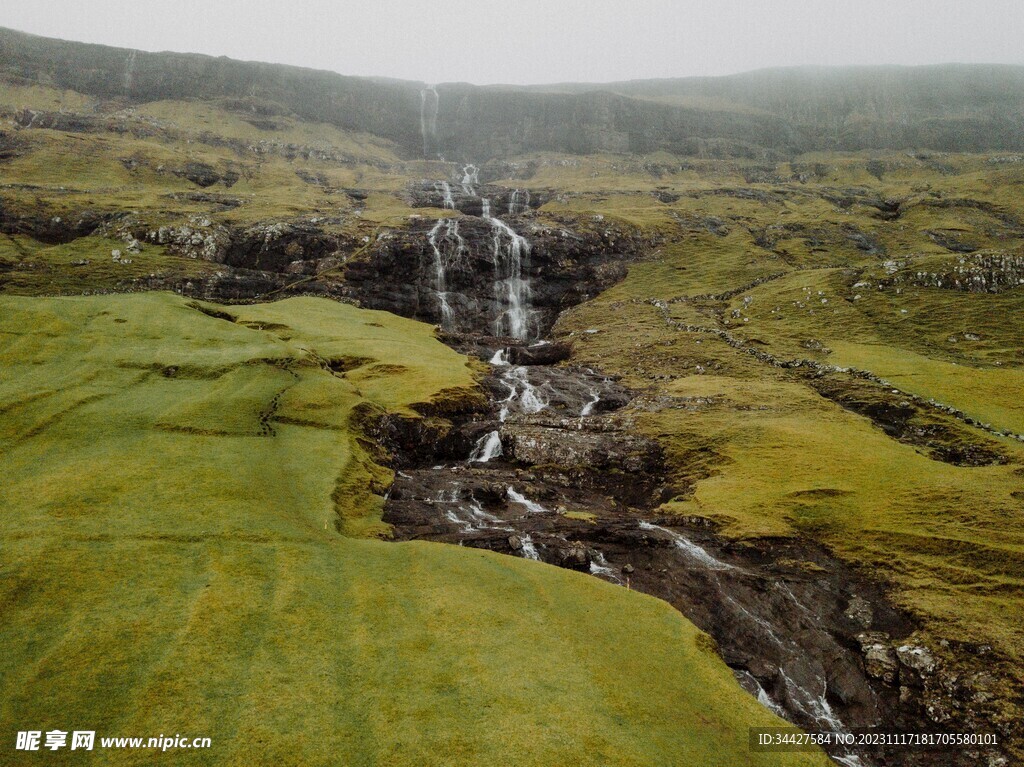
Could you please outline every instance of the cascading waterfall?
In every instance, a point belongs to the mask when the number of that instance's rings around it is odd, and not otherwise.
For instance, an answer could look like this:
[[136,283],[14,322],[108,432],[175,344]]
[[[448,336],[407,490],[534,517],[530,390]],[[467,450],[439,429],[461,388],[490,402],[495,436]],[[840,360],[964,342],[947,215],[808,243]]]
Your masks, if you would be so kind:
[[481,437],[478,441],[469,459],[471,463],[486,463],[493,459],[502,455],[503,451],[500,435],[496,429]]
[[527,367],[521,366],[511,366],[508,360],[506,349],[501,349],[494,354],[490,361],[491,364],[502,369],[500,376],[501,381],[508,391],[508,396],[499,403],[499,422],[505,422],[513,406],[517,405],[517,410],[525,414],[537,413],[544,409],[548,404],[542,397],[540,392],[529,380]]
[[420,91],[421,102],[420,123],[424,157],[428,158],[436,154],[437,121],[439,109],[439,96],[434,86],[428,86]]
[[638,524],[641,529],[659,531],[668,535],[678,549],[710,570],[725,570],[736,569],[731,565],[721,561],[709,554],[706,550],[680,534],[663,527],[641,520]]
[[525,558],[537,561],[541,560],[540,559],[539,553],[532,539],[529,535],[524,535],[521,541],[522,545],[522,551]]
[[530,243],[502,220],[488,215],[484,217],[489,221],[493,229],[492,248],[492,260],[495,271],[494,293],[499,312],[494,324],[494,333],[498,336],[506,336],[524,340],[530,336],[529,320],[531,293],[529,282],[523,277],[524,269],[529,267]]
[[[580,416],[570,428],[589,431],[604,427],[595,414],[616,408],[620,395],[592,369],[583,374],[568,367],[546,381],[543,362],[530,367],[512,364],[520,344],[511,349],[499,349],[490,360],[500,385],[492,399],[499,423],[482,424],[472,451],[455,465],[433,466],[433,470],[475,485],[447,492],[420,497],[438,505],[446,538],[513,551],[525,558],[560,562],[570,539],[561,521],[562,509],[552,494],[536,495],[533,482],[544,486],[545,480],[526,476],[515,467],[520,455],[503,456],[502,433],[506,435],[505,449],[518,451],[519,428],[571,420],[564,415]],[[844,707],[833,712],[825,682],[831,661],[812,642],[792,639],[793,605],[809,615],[796,621],[804,635],[813,630],[814,617],[785,583],[767,581],[752,599],[746,582],[762,578],[757,566],[731,564],[677,531],[639,520],[632,524],[662,540],[661,556],[685,571],[689,580],[716,597],[709,621],[715,631],[722,625],[740,627],[734,646],[771,664],[754,669],[764,684],[748,670],[736,673],[761,704],[775,712],[836,732],[844,732]],[[465,197],[480,201],[480,218],[457,212],[438,220],[427,236],[432,254],[432,286],[443,328],[451,329],[457,320],[448,288],[457,264],[469,265],[470,247],[459,230],[460,220],[477,258],[488,258],[492,265],[495,312],[490,318],[494,336],[532,339],[530,269],[531,243],[498,215],[517,216],[529,210],[530,192],[516,189],[508,198],[492,195],[493,186],[481,187],[478,167],[468,163],[446,181],[435,181],[431,201],[440,199],[445,210],[458,210],[453,190],[465,211]],[[586,545],[586,569],[595,576],[629,587],[632,568],[613,567],[601,552]],[[425,155],[436,129],[437,93],[426,88],[421,117]],[[510,481],[552,505],[548,509],[510,486]],[[857,756],[844,754],[834,758],[851,767],[858,764]],[[523,418],[550,408],[551,418]],[[704,597],[686,596],[701,607]],[[646,587],[639,573],[631,583]],[[469,302],[455,302],[456,307],[470,309]],[[606,551],[615,560],[614,548]],[[518,357],[530,360],[530,353]]]
[[592,560],[589,566],[589,570],[592,575],[600,576],[608,579],[621,585],[623,580],[609,564],[603,553],[596,551]]
[[547,513],[547,509],[535,502],[527,498],[512,487],[508,487],[507,490],[508,497],[511,501],[519,504],[523,506],[531,513]]
[[[793,643],[780,636],[769,621],[747,608],[728,592],[727,584],[719,580],[733,573],[746,574],[743,569],[718,559],[688,538],[672,530],[641,520],[637,525],[644,531],[654,531],[667,535],[684,558],[698,567],[721,592],[723,597],[720,607],[753,626],[774,645],[782,650],[783,663],[777,667],[784,691],[783,696],[788,704],[788,709],[797,711],[824,730],[845,734],[849,732],[827,701],[827,676],[825,670],[801,657],[793,658],[786,648]],[[777,713],[785,712],[778,701],[772,698],[755,677],[748,673],[747,687],[753,689],[760,703]],[[771,583],[770,591],[777,592],[804,612],[809,610],[798,601],[786,584]],[[846,753],[835,758],[849,767],[863,767],[857,756]]]
[[508,215],[514,215],[525,212],[529,209],[530,199],[530,194],[528,190],[522,190],[516,189],[511,193],[508,209]]
[[[480,196],[482,217],[492,229],[490,260],[494,268],[493,292],[497,309],[493,325],[495,335],[525,340],[531,336],[531,288],[525,275],[529,267],[531,248],[529,242],[506,223],[492,214],[491,199]],[[444,218],[431,232],[429,240],[434,253],[434,286],[438,296],[443,325],[448,328],[455,319],[447,295],[446,269],[451,260],[445,257],[444,249],[438,246],[442,227],[447,227],[450,236],[452,225]],[[436,103],[436,91],[429,87],[421,92],[423,103],[421,118],[425,150],[432,130],[431,115],[436,122],[436,107],[432,112],[429,106],[431,92]],[[479,168],[471,163],[463,166],[460,184],[462,193],[468,197],[476,197],[479,183]],[[440,195],[445,209],[457,209],[449,181],[436,181],[434,187]],[[529,203],[529,191],[515,190],[510,197],[509,213],[525,210]],[[457,256],[461,256],[466,250],[460,237]]]
[[464,241],[459,232],[459,225],[457,219],[439,219],[428,235],[428,241],[433,252],[434,290],[437,297],[442,327],[448,329],[452,327],[454,320],[454,312],[448,300],[447,283],[447,270],[462,261],[468,251]]
[[455,210],[456,206],[449,181],[440,181],[435,183],[435,189],[441,194],[442,200],[443,209]]
[[463,176],[461,182],[462,190],[467,196],[476,197],[475,186],[479,184],[479,170],[475,165],[469,164],[463,167]]

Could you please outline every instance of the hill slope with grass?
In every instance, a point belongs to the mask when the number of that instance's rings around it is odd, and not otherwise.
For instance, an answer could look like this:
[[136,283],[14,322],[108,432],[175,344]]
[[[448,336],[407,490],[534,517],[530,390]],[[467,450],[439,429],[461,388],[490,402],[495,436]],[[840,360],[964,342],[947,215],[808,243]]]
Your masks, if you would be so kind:
[[[29,725],[67,710],[123,732],[203,725],[232,764],[252,761],[261,742],[275,760],[316,763],[334,750],[361,764],[442,760],[451,737],[454,764],[514,757],[528,763],[754,763],[739,733],[768,716],[743,696],[693,627],[661,603],[541,565],[453,547],[382,543],[381,498],[392,478],[379,447],[360,431],[369,415],[442,418],[480,396],[473,377],[484,368],[440,345],[429,326],[354,308],[357,303],[439,323],[429,231],[444,216],[488,244],[479,206],[444,207],[442,182],[458,196],[466,160],[479,160],[478,193],[532,200],[507,221],[533,243],[535,297],[549,299],[554,338],[572,349],[562,368],[589,367],[629,388],[631,425],[665,452],[656,511],[662,523],[693,524],[728,551],[767,556],[793,541],[818,545],[886,592],[914,629],[884,645],[926,647],[936,662],[927,679],[901,665],[886,687],[933,726],[994,730],[1022,754],[1024,415],[1019,396],[1024,366],[1024,160],[1019,153],[1019,70],[966,68],[872,72],[772,72],[709,80],[572,88],[580,114],[657,115],[676,142],[667,147],[614,134],[577,132],[578,143],[513,143],[517,115],[565,94],[440,87],[440,99],[458,94],[478,124],[439,136],[466,147],[446,161],[422,158],[418,84],[390,84],[374,98],[402,101],[401,134],[286,105],[269,91],[239,97],[235,82],[188,100],[177,93],[124,91],[128,51],[94,50],[96,71],[71,72],[76,47],[37,41],[0,82],[0,501],[4,502],[3,623],[3,726]],[[856,150],[779,155],[763,146],[713,143],[720,121],[741,132],[755,127],[790,150],[801,131]],[[205,59],[202,71],[229,71],[281,90],[280,70]],[[933,136],[959,138],[948,147],[1013,149],[979,154],[923,150]],[[719,113],[685,132],[665,115]],[[138,56],[139,73],[160,74],[163,59]],[[327,745],[299,739],[308,717]],[[167,65],[177,77],[197,64],[185,56]],[[493,264],[477,257],[488,295]],[[597,515],[570,511],[589,527]]]
[[[379,525],[379,497],[388,473],[365,452],[352,412],[367,407],[413,415],[416,404],[472,395],[473,378],[466,361],[433,339],[427,325],[312,298],[225,310],[165,294],[56,299],[0,298],[0,457],[4,468],[0,646],[0,730],[94,729],[101,735],[144,736],[179,733],[212,738],[211,750],[174,753],[174,764],[680,764],[825,764],[823,756],[748,754],[746,728],[779,721],[742,691],[703,635],[664,603],[581,575],[487,552],[429,544],[396,544],[350,537]],[[136,764],[139,756],[129,750],[94,752],[94,764]],[[65,750],[54,755],[55,764],[81,759]]]

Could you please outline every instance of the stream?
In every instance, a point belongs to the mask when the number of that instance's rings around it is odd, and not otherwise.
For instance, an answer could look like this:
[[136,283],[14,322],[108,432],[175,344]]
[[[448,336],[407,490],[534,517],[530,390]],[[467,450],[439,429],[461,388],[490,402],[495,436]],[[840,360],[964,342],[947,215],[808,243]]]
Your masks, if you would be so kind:
[[[531,243],[519,231],[519,221],[529,214],[529,193],[512,190],[499,218],[487,197],[466,206],[489,226],[490,236],[469,241],[460,233],[459,218],[440,218],[428,233],[426,249],[431,259],[428,274],[441,327],[451,345],[490,363],[492,373],[485,382],[491,399],[488,412],[473,414],[457,425],[459,444],[402,466],[386,499],[385,517],[399,540],[421,539],[477,547],[580,571],[620,587],[638,590],[668,601],[712,637],[741,686],[769,710],[810,731],[846,732],[900,722],[893,694],[867,678],[854,637],[859,632],[878,629],[896,635],[911,629],[882,597],[819,547],[800,541],[745,546],[719,538],[702,520],[658,517],[656,508],[669,497],[660,447],[635,429],[634,395],[609,376],[556,355],[531,305]],[[466,333],[467,317],[459,317],[449,294],[449,271],[466,268],[475,259],[490,264],[494,286],[491,316],[476,319],[475,333]],[[830,756],[848,767],[878,764],[935,764],[907,752],[840,750]],[[456,209],[451,185],[460,189],[460,200],[477,197],[480,169],[466,164],[458,178],[430,183],[443,209]]]

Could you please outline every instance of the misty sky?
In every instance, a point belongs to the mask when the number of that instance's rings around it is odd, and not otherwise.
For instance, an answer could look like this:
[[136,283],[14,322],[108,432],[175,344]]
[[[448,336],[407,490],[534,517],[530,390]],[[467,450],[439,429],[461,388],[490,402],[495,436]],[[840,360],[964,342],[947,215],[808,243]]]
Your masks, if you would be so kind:
[[353,75],[376,75],[431,82],[524,83],[615,80],[725,74],[772,66],[976,62],[1024,64],[1024,0],[504,0],[438,0],[434,3],[405,0],[66,0],[2,0],[0,25],[48,36],[150,50],[187,51],[320,68]]

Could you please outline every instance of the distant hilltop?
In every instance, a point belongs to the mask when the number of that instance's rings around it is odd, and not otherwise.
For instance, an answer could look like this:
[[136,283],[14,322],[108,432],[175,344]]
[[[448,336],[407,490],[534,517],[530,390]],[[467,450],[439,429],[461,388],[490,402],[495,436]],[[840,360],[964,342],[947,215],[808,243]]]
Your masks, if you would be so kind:
[[678,155],[783,160],[808,151],[925,150],[959,152],[1024,151],[1024,66],[954,64],[920,67],[789,68],[728,76],[540,86],[475,86],[464,84],[426,84],[379,78],[349,77],[325,71],[193,54],[153,53],[46,38],[0,28],[0,79],[21,84],[41,84],[73,90],[101,100],[140,103],[170,99],[229,100],[267,114],[289,114],[391,139],[408,155],[474,160],[506,157],[541,151],[580,154],[604,152],[644,154],[663,150]]

